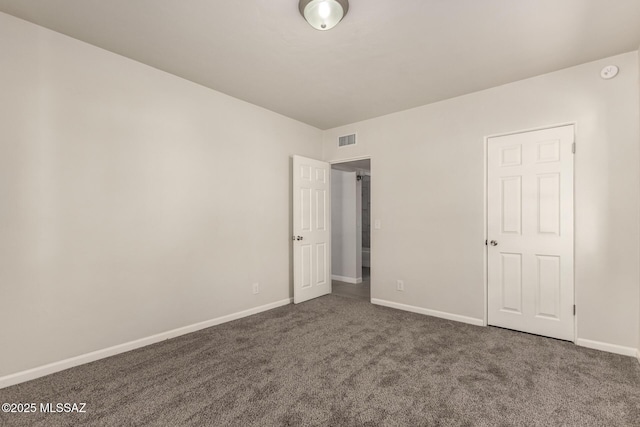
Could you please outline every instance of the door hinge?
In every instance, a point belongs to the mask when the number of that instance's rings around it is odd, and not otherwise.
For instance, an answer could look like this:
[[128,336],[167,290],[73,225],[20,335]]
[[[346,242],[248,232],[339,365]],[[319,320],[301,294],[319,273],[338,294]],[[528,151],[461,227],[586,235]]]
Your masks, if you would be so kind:
[[575,317],[576,313],[576,306],[574,303],[573,308],[573,314]]
[[575,155],[576,151],[576,144],[574,141],[572,144],[572,153],[574,153]]

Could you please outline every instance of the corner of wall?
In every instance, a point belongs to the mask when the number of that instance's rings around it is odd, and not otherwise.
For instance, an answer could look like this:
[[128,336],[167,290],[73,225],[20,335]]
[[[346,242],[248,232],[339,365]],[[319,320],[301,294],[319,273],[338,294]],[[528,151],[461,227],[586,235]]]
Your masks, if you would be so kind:
[[[291,171],[286,164],[291,153],[314,158],[322,155],[322,130],[12,16],[0,12],[0,48],[3,58],[0,89],[5,98],[19,100],[3,111],[0,150],[3,203],[0,227],[13,232],[3,234],[0,244],[3,293],[0,303],[1,314],[21,326],[12,329],[8,322],[0,322],[3,350],[0,354],[0,384],[63,367],[124,348],[153,341],[153,335],[187,328],[207,319],[215,319],[290,298],[290,244],[281,238],[291,225]],[[259,180],[259,186],[227,178],[248,167]],[[153,302],[140,309],[140,301],[131,295],[153,295]],[[258,234],[249,253],[238,243]],[[260,296],[251,293],[251,283],[260,282]],[[34,235],[33,228],[47,240],[46,249]],[[31,298],[44,292],[51,298]],[[9,140],[21,142],[16,150]],[[56,340],[47,339],[55,331]]]
[[[639,294],[638,309],[638,319],[639,325],[638,329],[637,356],[639,363],[640,361],[640,283],[638,283]],[[640,88],[640,45],[637,52],[639,68],[638,69],[638,87]],[[638,92],[638,101],[640,107],[640,90]],[[640,113],[639,115],[638,120],[640,124]],[[640,146],[640,139],[638,143]],[[637,160],[640,162],[640,159]],[[640,221],[640,218],[637,219]],[[640,179],[640,177],[637,178]]]

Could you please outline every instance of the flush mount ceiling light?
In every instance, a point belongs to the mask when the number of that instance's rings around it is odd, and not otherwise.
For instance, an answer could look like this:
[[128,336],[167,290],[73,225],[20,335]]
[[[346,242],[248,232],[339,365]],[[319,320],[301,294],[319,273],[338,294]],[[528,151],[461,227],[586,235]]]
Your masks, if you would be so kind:
[[299,0],[299,8],[300,12],[307,22],[313,27],[318,30],[329,30],[338,24],[347,13],[349,8],[348,0]]

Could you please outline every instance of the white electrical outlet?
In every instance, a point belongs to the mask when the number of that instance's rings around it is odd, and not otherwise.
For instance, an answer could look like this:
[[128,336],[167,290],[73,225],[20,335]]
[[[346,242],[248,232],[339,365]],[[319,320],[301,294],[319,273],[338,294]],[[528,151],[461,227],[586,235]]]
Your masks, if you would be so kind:
[[259,283],[253,283],[252,287],[253,293],[254,294],[258,294],[259,292]]
[[403,280],[397,280],[397,291],[404,291],[404,284]]
[[379,219],[375,219],[374,222],[374,229],[378,229],[377,230],[381,229],[381,220]]

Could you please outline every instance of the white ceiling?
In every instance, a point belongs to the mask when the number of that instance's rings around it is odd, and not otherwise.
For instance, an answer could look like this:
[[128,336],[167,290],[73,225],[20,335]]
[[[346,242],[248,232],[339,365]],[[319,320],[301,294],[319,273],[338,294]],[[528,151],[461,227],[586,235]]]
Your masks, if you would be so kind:
[[296,0],[0,0],[0,10],[320,128],[326,129],[461,95],[613,55],[638,49],[640,42],[640,0],[350,0],[350,12],[335,29],[324,32],[313,30],[299,14]]

